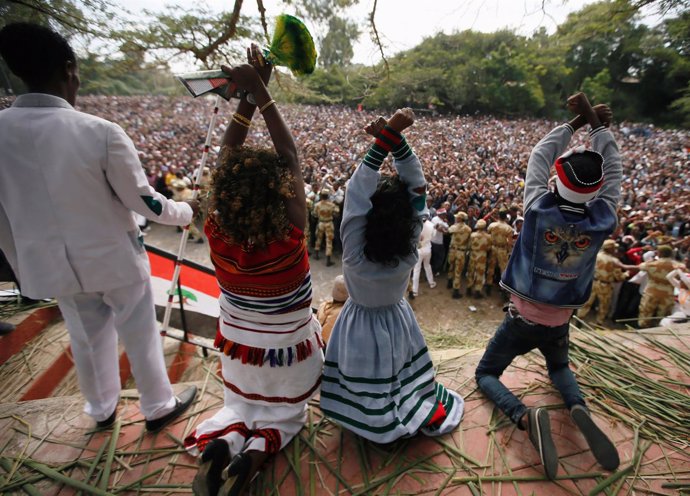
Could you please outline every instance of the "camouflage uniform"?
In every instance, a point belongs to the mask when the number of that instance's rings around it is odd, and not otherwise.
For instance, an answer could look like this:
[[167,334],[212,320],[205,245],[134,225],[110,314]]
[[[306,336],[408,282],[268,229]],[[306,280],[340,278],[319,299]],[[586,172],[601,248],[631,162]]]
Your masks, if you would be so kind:
[[320,251],[322,238],[325,236],[326,243],[326,256],[329,257],[332,255],[332,250],[334,234],[334,225],[333,220],[339,211],[335,203],[326,199],[321,199],[314,207],[314,214],[318,219],[318,224],[316,232],[315,247],[316,252]]
[[653,324],[648,319],[656,315],[663,316],[670,314],[674,304],[673,293],[674,295],[674,289],[671,283],[666,278],[667,274],[676,269],[684,269],[684,265],[668,257],[664,257],[660,259],[642,263],[638,266],[640,270],[646,271],[648,275],[648,282],[641,299],[639,311],[639,322],[640,327]]
[[488,253],[491,242],[491,236],[484,230],[486,223],[481,219],[476,223],[477,230],[470,235],[470,257],[467,276],[468,280],[468,293],[473,289],[475,296],[480,297],[484,285]]
[[497,264],[501,275],[506,267],[509,259],[510,249],[510,245],[513,235],[513,228],[504,221],[499,220],[490,224],[487,230],[491,237],[491,245],[489,255],[487,275],[487,284],[491,285],[493,283],[496,266]]
[[461,221],[458,221],[449,228],[449,234],[451,234],[451,239],[448,258],[449,264],[448,277],[452,282],[453,289],[459,290],[461,283],[461,276],[466,264],[467,253],[470,243],[470,236],[472,232],[471,228]]
[[596,323],[602,325],[610,308],[613,295],[614,283],[624,281],[627,277],[627,273],[622,270],[620,261],[611,254],[603,250],[597,254],[594,278],[591,295],[585,305],[579,309],[577,313],[578,317],[583,318],[587,316],[594,302],[598,299],[598,307],[596,319]]

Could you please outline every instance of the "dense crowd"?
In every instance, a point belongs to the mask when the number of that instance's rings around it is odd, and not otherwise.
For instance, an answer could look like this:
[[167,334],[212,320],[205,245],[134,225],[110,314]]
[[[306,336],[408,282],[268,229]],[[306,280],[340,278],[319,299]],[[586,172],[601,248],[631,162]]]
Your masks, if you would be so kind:
[[[425,167],[432,206],[438,208],[445,200],[451,203],[451,212],[476,208],[476,218],[481,218],[494,211],[520,205],[527,161],[532,148],[555,123],[547,120],[508,120],[488,117],[448,116],[434,117],[422,114],[409,135]],[[623,123],[613,129],[620,147],[624,165],[623,198],[620,214],[621,230],[641,242],[649,233],[661,232],[686,249],[690,232],[690,132],[638,127]],[[205,99],[153,97],[81,97],[78,109],[119,123],[133,140],[152,183],[171,175],[191,176],[199,163],[213,104]],[[325,178],[345,181],[366,151],[368,141],[363,138],[362,126],[377,114],[371,112],[333,106],[283,106],[284,112],[299,148],[306,182],[316,191],[322,186]],[[214,165],[220,139],[226,127],[224,120],[234,103],[222,103],[219,122],[214,132],[208,164]],[[248,139],[248,144],[269,146],[266,127],[256,119]]]
[[[420,112],[417,125],[409,131],[409,138],[423,164],[429,185],[428,199],[431,209],[448,209],[447,222],[452,225],[456,212],[468,213],[467,223],[473,230],[478,219],[484,219],[488,224],[498,219],[499,210],[509,211],[508,222],[513,226],[522,213],[522,198],[527,161],[533,147],[556,123],[547,120],[503,119],[487,116],[437,116]],[[623,158],[623,193],[619,213],[620,224],[615,236],[619,244],[619,257],[630,264],[629,252],[653,250],[657,245],[671,244],[676,260],[684,260],[690,247],[690,131],[668,130],[622,122],[612,126]],[[191,187],[191,178],[198,167],[213,107],[212,99],[152,97],[81,97],[77,108],[120,124],[134,142],[152,187],[172,198],[182,180]],[[280,105],[298,147],[308,193],[313,205],[319,201],[319,192],[326,189],[341,202],[342,192],[350,175],[365,153],[369,142],[363,138],[363,125],[376,116],[376,112],[337,106],[312,106]],[[212,167],[218,155],[220,141],[236,102],[222,102],[207,164]],[[261,119],[255,119],[246,142],[252,146],[271,146],[268,132]],[[317,218],[311,217],[312,247]],[[585,144],[586,134],[575,137],[575,144]],[[7,107],[12,101],[4,98],[0,107]],[[336,218],[335,249],[339,246]]]

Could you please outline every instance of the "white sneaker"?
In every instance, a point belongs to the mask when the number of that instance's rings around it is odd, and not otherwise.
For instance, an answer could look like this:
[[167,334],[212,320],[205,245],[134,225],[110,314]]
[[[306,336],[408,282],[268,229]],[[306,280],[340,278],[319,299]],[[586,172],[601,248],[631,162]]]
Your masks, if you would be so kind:
[[430,282],[429,285],[430,288],[433,289],[436,287],[436,282]]

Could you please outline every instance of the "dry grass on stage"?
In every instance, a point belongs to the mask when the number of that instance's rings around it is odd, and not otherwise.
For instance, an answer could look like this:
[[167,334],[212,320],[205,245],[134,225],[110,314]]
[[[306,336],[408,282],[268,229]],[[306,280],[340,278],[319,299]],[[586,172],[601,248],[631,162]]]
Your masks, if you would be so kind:
[[[477,494],[645,494],[670,495],[690,490],[690,326],[642,331],[572,330],[571,362],[598,424],[615,440],[622,462],[616,473],[605,473],[596,463],[550,383],[540,354],[530,354],[517,360],[505,373],[502,380],[528,404],[549,405],[553,434],[560,456],[559,478],[554,482],[547,481],[525,433],[514,428],[478,391],[472,375],[483,348],[437,350],[433,354],[439,380],[466,397],[466,412],[460,427],[454,434],[438,438],[416,437],[381,447],[357,437],[322,417],[316,400],[311,405],[307,424],[297,438],[267,464],[252,484],[251,493],[265,495],[406,494],[410,495]],[[202,419],[212,414],[222,403],[222,384],[217,378],[217,359],[194,352],[192,381],[201,388],[200,399],[180,421],[156,436],[145,433],[134,390],[124,392],[118,420],[111,431],[93,432],[93,422],[81,412],[83,401],[76,393],[76,383],[61,387],[64,394],[75,394],[16,404],[10,390],[23,388],[31,376],[30,366],[49,348],[63,346],[65,335],[55,331],[34,338],[22,354],[0,366],[0,379],[4,398],[0,408],[0,494],[190,494],[197,461],[185,453],[181,440]]]

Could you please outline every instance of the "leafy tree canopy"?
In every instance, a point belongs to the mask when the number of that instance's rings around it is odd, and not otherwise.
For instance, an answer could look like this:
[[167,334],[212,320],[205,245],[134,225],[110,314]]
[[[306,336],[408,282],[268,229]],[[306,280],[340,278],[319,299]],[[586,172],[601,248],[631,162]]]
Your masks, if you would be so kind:
[[[491,113],[512,116],[524,115],[561,116],[566,96],[584,89],[594,101],[611,103],[620,118],[648,120],[667,125],[690,122],[690,0],[603,0],[571,13],[552,35],[541,29],[527,37],[506,30],[488,34],[468,31],[451,34],[438,34],[389,59],[381,48],[382,62],[370,67],[352,66],[353,42],[366,31],[378,41],[375,19],[377,1],[373,1],[369,26],[359,27],[347,17],[347,10],[360,0],[283,0],[283,4],[312,26],[319,53],[319,66],[313,75],[296,79],[282,73],[277,79],[281,97],[295,101],[371,106],[393,108],[405,105],[442,111]],[[169,62],[187,61],[201,68],[218,67],[219,63],[242,61],[247,42],[269,38],[269,20],[262,0],[256,0],[259,16],[248,16],[244,0],[228,1],[228,9],[218,14],[200,5],[168,8],[160,12],[145,12],[145,19],[130,17],[111,0],[0,0],[0,25],[19,20],[51,25],[81,47],[84,92],[107,94],[171,93],[180,90],[170,76]],[[647,26],[640,21],[641,9],[651,9],[665,16],[659,26]],[[21,85],[0,62],[0,79],[6,88],[22,91]],[[104,53],[104,41],[120,49]]]

